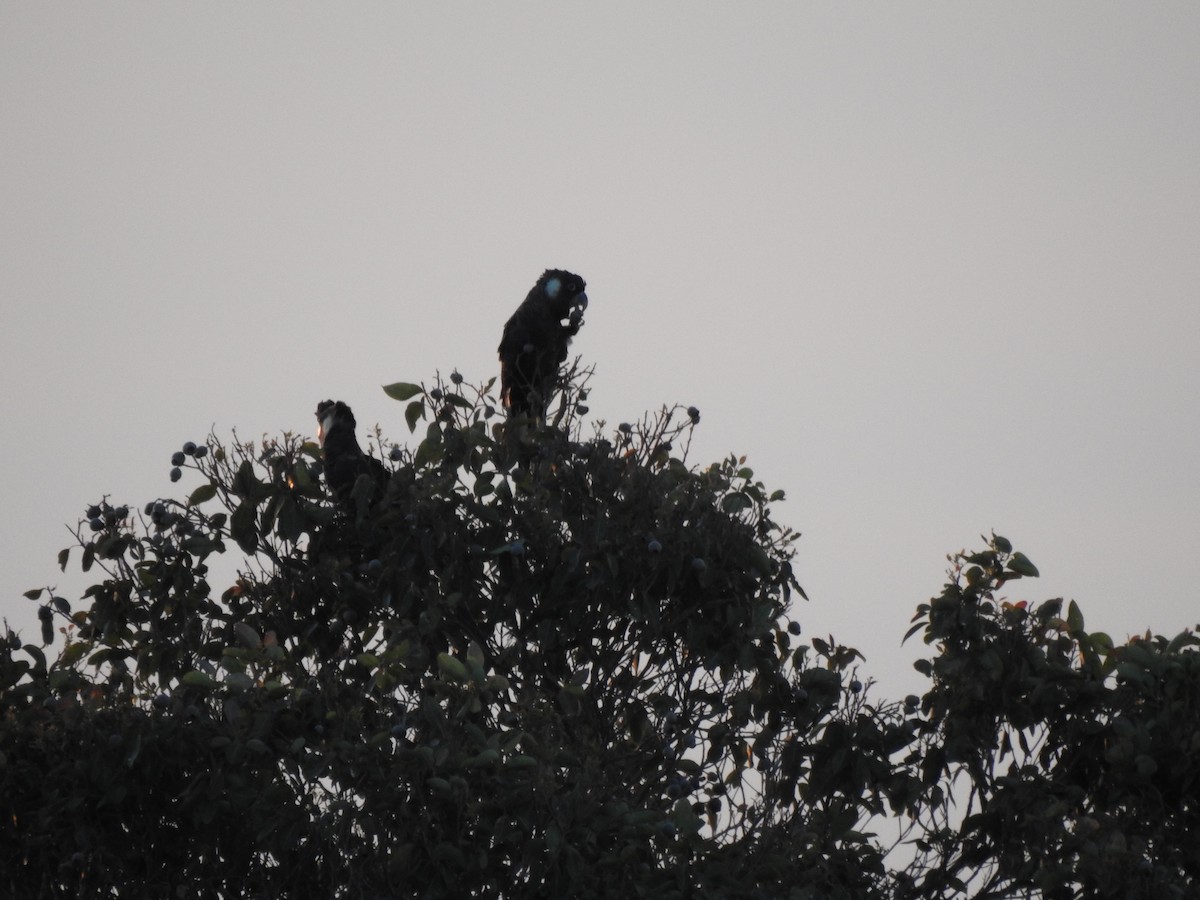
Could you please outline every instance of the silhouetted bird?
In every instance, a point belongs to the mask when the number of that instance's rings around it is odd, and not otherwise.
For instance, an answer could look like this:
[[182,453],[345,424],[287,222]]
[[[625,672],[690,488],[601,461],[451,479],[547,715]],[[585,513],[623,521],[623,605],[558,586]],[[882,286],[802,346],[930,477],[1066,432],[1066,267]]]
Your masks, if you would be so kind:
[[498,350],[501,364],[501,399],[510,416],[544,417],[571,339],[581,327],[583,312],[588,304],[584,279],[563,270],[546,270],[524,301],[506,323]]
[[315,414],[319,423],[318,436],[323,452],[323,468],[327,485],[341,506],[349,511],[354,511],[355,483],[362,474],[371,479],[371,492],[362,496],[369,498],[381,496],[390,474],[380,461],[362,451],[355,434],[356,421],[350,407],[341,401],[326,400],[319,403]]

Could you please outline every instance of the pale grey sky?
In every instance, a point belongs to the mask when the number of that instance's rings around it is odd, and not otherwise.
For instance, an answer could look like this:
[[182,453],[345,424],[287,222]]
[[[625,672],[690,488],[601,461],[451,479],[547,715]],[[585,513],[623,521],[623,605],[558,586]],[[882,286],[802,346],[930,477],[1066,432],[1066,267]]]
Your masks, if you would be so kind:
[[767,484],[789,492],[777,517],[803,532],[796,568],[813,602],[797,612],[809,632],[828,632],[868,653],[867,670],[897,693],[920,684],[898,644],[916,605],[941,590],[946,555],[994,527],[1035,560],[1044,578],[1015,585],[1011,599],[1077,598],[1094,630],[1175,632],[1200,620],[1190,575],[1200,503],[1200,351],[1200,4],[1189,3],[819,4],[32,4],[0,0],[0,280],[4,439],[1,613],[32,638],[37,620],[22,590],[50,583],[74,600],[85,581],[58,575],[54,555],[70,541],[63,527],[103,494],[133,504],[191,488],[167,481],[170,453],[207,433],[311,431],[316,400],[337,396],[397,440],[407,438],[401,410],[378,386],[458,368],[473,381],[493,374],[501,325],[544,267],[566,267],[586,277],[592,302],[576,349],[596,365],[592,412],[615,423],[674,400],[702,409],[694,462],[742,452]]

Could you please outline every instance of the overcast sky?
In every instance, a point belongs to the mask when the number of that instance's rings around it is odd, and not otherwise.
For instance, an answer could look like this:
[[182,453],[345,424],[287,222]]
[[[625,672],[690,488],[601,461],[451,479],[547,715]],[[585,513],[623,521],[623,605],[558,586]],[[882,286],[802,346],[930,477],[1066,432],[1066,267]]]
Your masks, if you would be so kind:
[[379,386],[457,368],[473,381],[494,375],[501,326],[545,267],[566,267],[586,277],[591,306],[575,348],[597,367],[589,407],[614,424],[675,400],[701,408],[694,463],[742,452],[769,487],[788,491],[776,517],[803,532],[796,568],[812,602],[796,612],[810,633],[832,633],[868,654],[867,671],[895,693],[921,685],[910,664],[920,645],[898,646],[916,604],[941,591],[947,555],[995,528],[1040,566],[1041,580],[1013,584],[1010,599],[1076,598],[1093,630],[1174,633],[1200,620],[1191,571],[1197,553],[1200,365],[1200,3],[588,4],[36,4],[0,0],[0,282],[4,448],[0,614],[35,640],[35,607],[19,593],[49,583],[75,599],[86,581],[58,574],[54,559],[84,507],[104,495],[132,504],[194,488],[167,480],[171,452],[207,434],[312,433],[316,401],[335,396],[397,440],[407,439],[402,410]]

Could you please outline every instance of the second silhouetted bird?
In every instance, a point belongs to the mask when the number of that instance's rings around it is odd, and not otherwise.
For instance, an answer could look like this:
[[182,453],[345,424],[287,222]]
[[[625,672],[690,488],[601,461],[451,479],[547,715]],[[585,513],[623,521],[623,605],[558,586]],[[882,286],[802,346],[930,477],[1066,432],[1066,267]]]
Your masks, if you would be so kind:
[[318,439],[323,451],[323,465],[326,484],[342,507],[352,511],[355,483],[360,475],[368,475],[374,483],[374,491],[380,491],[390,477],[386,468],[377,458],[364,454],[355,435],[356,421],[349,406],[341,401],[326,400],[319,403],[316,412],[318,423]]

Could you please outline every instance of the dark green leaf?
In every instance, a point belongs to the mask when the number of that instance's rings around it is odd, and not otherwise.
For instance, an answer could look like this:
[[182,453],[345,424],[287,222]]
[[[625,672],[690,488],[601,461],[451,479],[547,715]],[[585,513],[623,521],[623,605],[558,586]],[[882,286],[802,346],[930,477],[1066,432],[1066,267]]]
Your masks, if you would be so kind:
[[721,506],[724,511],[731,514],[735,514],[742,511],[752,506],[752,502],[743,492],[736,492],[724,496],[721,501]]
[[1018,551],[1012,555],[1007,565],[1008,569],[1024,576],[1033,577],[1039,577],[1039,570],[1034,565],[1024,554]]
[[198,487],[193,491],[189,497],[188,502],[191,506],[197,506],[206,502],[216,496],[217,490],[216,485],[209,483]]
[[443,652],[438,654],[437,659],[437,665],[442,674],[451,680],[457,682],[466,682],[469,676],[465,665],[459,660],[447,653]]
[[59,658],[58,665],[65,667],[69,667],[73,665],[86,653],[88,646],[84,642],[76,641],[66,647]]
[[253,553],[257,550],[258,534],[256,523],[256,504],[250,500],[244,500],[234,511],[230,520],[230,533],[244,551],[248,553]]
[[219,687],[220,683],[206,673],[198,671],[189,671],[180,678],[180,682],[185,685],[207,689],[211,689]]
[[387,385],[383,385],[383,389],[388,396],[398,401],[406,401],[423,392],[420,385],[410,383],[398,382]]
[[405,417],[410,433],[415,432],[416,424],[423,416],[424,410],[424,403],[420,399],[410,402],[406,409]]
[[1075,632],[1082,632],[1084,627],[1084,619],[1081,610],[1073,599],[1068,606],[1067,624],[1070,631]]

